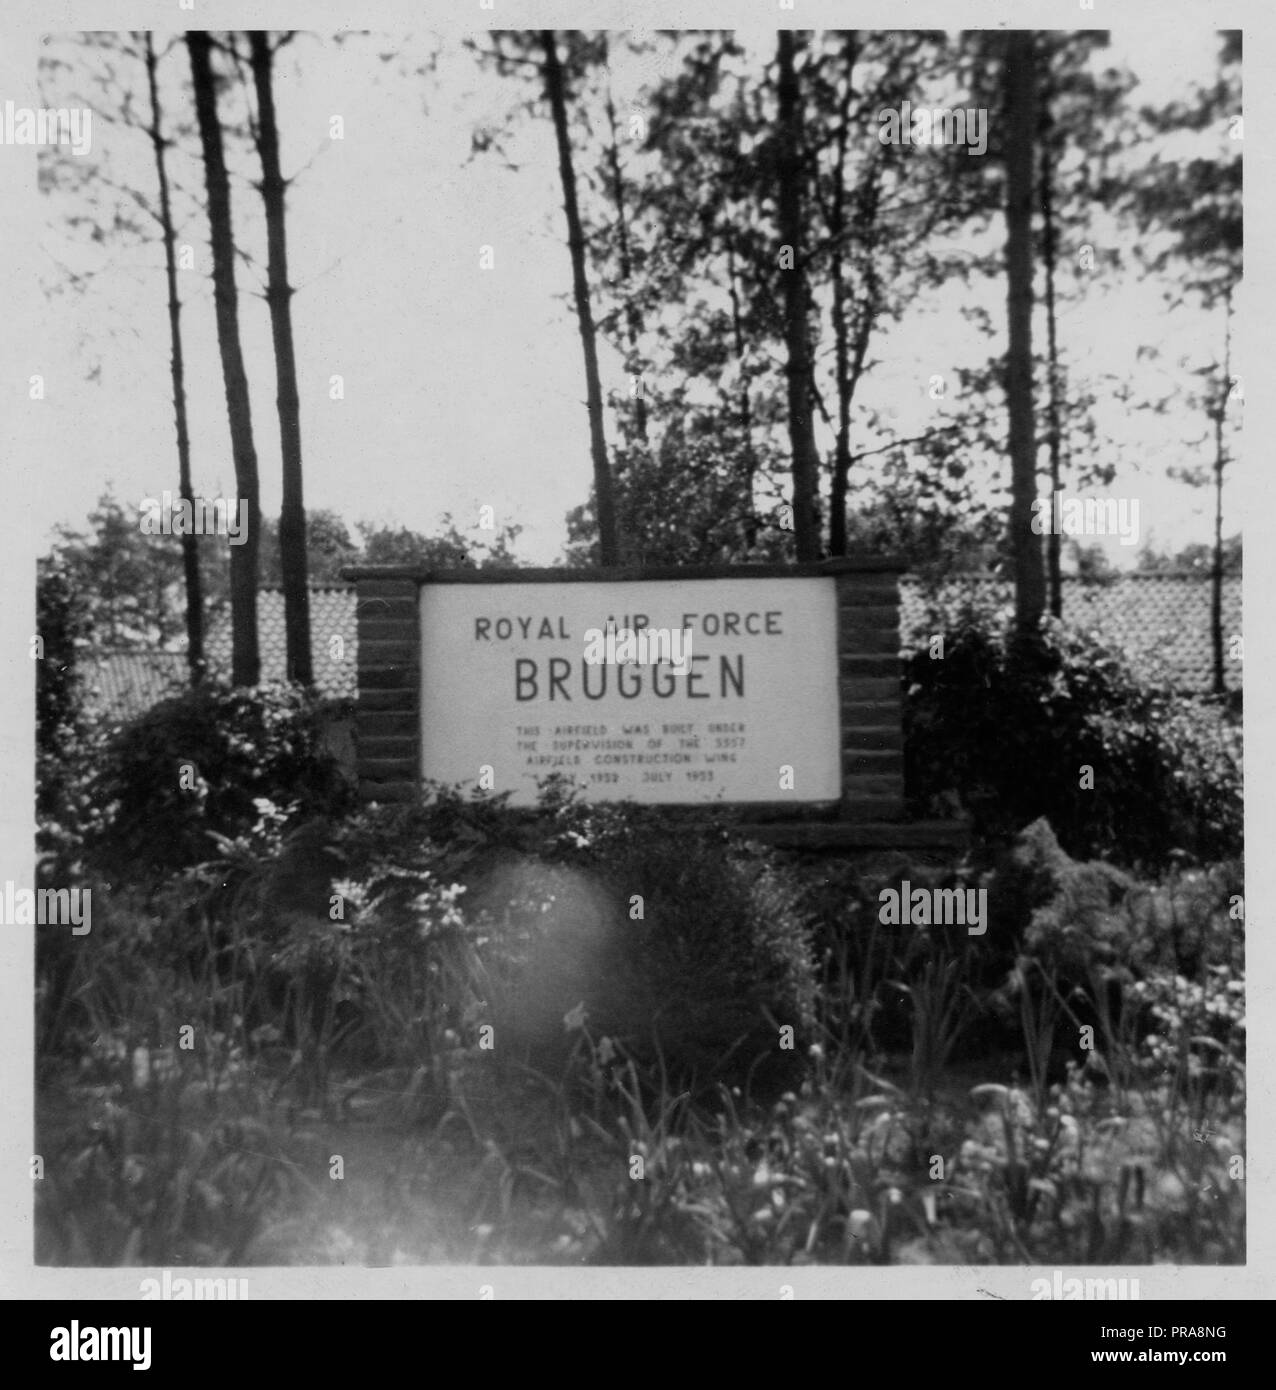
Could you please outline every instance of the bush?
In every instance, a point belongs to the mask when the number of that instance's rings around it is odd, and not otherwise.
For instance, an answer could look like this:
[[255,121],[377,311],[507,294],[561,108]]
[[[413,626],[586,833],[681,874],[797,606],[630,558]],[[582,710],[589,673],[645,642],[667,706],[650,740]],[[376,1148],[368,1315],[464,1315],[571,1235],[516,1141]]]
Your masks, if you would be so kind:
[[[641,1063],[662,1064],[680,1080],[743,1079],[760,1057],[779,1076],[799,1055],[814,1023],[814,971],[806,927],[797,907],[797,889],[763,852],[733,840],[724,832],[635,806],[586,806],[551,782],[536,812],[511,811],[500,798],[464,798],[446,788],[434,788],[413,808],[364,811],[334,831],[331,842],[347,879],[379,885],[381,912],[403,913],[383,892],[393,874],[428,871],[436,882],[467,887],[460,907],[476,935],[490,994],[486,1019],[494,1025],[500,1055],[514,1055],[552,1072],[564,1063],[573,1041],[564,1020],[583,1011],[595,1036],[612,1038]],[[780,1052],[780,1026],[793,1026],[793,1047]]]
[[39,562],[36,594],[37,626],[43,646],[40,660],[36,667],[36,742],[41,750],[55,754],[66,735],[79,729],[83,723],[81,681],[77,660],[78,651],[85,639],[87,627],[83,610],[77,605],[74,585],[64,568],[54,560],[44,558]]
[[36,694],[36,812],[40,886],[59,886],[75,876],[85,828],[94,810],[85,785],[88,769],[95,765],[94,740],[84,713],[82,676],[77,657],[86,639],[87,622],[72,580],[58,560],[44,557],[38,563],[37,592],[37,626],[43,646],[42,657],[35,664]]
[[1229,915],[1232,901],[1241,902],[1240,864],[1228,861],[1205,869],[1170,869],[1159,882],[1148,883],[1101,861],[1077,862],[1064,853],[1049,824],[1043,819],[1025,828],[988,878],[990,923],[987,941],[1004,960],[1025,950],[1075,976],[1093,961],[1115,961],[1138,973],[1159,969],[1194,974],[1203,967],[1225,964],[1240,968],[1243,962],[1243,924]]
[[1028,950],[1050,964],[1078,973],[1097,956],[1109,959],[1116,950],[1126,954],[1136,946],[1126,905],[1136,881],[1104,861],[1076,862],[1063,851],[1048,822],[1042,818],[1024,829],[989,879],[989,939],[1001,961]]
[[114,876],[123,862],[148,874],[189,866],[208,858],[215,845],[209,833],[233,838],[256,824],[259,800],[300,804],[310,813],[345,810],[353,795],[322,745],[322,704],[297,687],[235,688],[212,682],[166,699],[113,732],[106,741],[92,783],[94,799],[105,812],[105,822],[90,835],[86,849],[89,861],[106,876]]
[[[679,1076],[708,1081],[747,1076],[756,1063],[755,1081],[763,1085],[795,1073],[815,1022],[815,972],[809,932],[800,908],[801,885],[762,850],[736,841],[727,831],[699,825],[670,825],[660,812],[647,808],[600,809],[588,814],[578,859],[592,871],[614,905],[591,996],[595,1031],[614,1032],[634,1055],[651,1057],[657,1051]],[[792,1048],[781,1051],[779,1027],[792,1026]]]
[[[914,811],[921,815],[943,814],[955,805],[971,814],[975,835],[1002,844],[1039,816],[1047,818],[1070,855],[1082,858],[1113,857],[1131,865],[1163,866],[1183,851],[1203,861],[1237,854],[1242,836],[1240,733],[1216,708],[1144,684],[1131,673],[1120,656],[1085,635],[1047,623],[1038,642],[1016,643],[1011,629],[984,615],[958,614],[946,629],[943,660],[920,651],[907,659],[905,717],[906,779]],[[1081,770],[1092,768],[1093,786]]]
[[[1243,927],[1228,911],[1238,885],[1238,865],[1222,864],[1203,870],[1172,870],[1158,883],[1147,884],[1103,861],[1075,862],[1064,853],[1044,819],[1026,828],[989,878],[989,963],[1006,976],[994,1002],[1001,1010],[1022,1015],[1023,993],[1028,990],[1046,1043],[1052,1033],[1075,1040],[1077,1023],[1094,1025],[1096,1045],[1121,1059],[1132,1058],[1138,1037],[1164,1023],[1152,1004],[1162,1004],[1173,995],[1174,982],[1201,991],[1211,979],[1229,982],[1243,977]],[[1078,1058],[1073,1040],[1053,1059],[1056,1072],[1066,1058]]]

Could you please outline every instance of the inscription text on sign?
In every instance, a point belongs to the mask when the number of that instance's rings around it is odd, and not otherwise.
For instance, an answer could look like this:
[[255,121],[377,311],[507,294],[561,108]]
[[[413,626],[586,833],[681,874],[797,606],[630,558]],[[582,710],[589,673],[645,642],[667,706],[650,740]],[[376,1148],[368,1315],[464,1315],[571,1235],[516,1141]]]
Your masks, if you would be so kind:
[[[422,585],[420,600],[421,677],[420,694],[421,775],[434,781],[479,784],[481,768],[491,768],[493,791],[510,791],[513,805],[533,804],[537,780],[555,771],[577,780],[591,799],[668,803],[836,802],[841,793],[837,589],[831,576],[777,580],[731,578],[669,581]],[[588,661],[589,632],[658,629],[690,635],[686,664]]]

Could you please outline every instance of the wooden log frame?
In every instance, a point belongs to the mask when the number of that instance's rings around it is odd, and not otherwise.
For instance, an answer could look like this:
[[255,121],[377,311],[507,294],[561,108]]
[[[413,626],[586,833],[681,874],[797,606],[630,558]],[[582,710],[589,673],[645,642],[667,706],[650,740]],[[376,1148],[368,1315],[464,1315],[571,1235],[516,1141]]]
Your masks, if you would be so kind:
[[832,577],[835,584],[840,695],[841,799],[824,803],[758,802],[737,807],[764,838],[816,848],[820,844],[947,842],[959,837],[960,827],[904,822],[902,697],[899,648],[899,562],[888,558],[779,565],[482,570],[404,566],[351,567],[342,576],[356,584],[358,649],[357,764],[361,799],[387,804],[412,800],[420,785],[420,703],[422,660],[419,601],[424,584],[508,584]]
[[389,803],[411,801],[418,792],[420,756],[420,668],[419,579],[361,570],[356,577],[357,669],[356,740],[359,792],[362,800]]

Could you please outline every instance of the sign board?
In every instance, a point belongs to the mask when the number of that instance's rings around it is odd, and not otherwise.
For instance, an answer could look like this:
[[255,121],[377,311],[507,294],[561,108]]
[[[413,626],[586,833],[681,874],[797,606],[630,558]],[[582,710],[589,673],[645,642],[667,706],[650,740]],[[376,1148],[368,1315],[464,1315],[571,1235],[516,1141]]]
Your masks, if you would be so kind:
[[659,803],[836,801],[841,793],[837,592],[831,576],[776,579],[731,578],[613,582],[424,584],[420,592],[420,776],[511,792],[514,805],[534,804],[537,781],[554,772],[575,778],[590,799]]

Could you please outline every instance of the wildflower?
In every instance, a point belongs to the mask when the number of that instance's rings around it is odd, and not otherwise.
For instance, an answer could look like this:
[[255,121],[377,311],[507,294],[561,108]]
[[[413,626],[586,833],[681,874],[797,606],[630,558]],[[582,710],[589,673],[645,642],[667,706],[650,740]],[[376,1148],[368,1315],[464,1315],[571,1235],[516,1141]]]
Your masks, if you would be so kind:
[[583,1001],[564,1015],[564,1023],[568,1032],[583,1028],[587,1014]]

